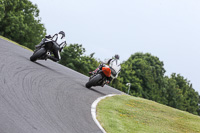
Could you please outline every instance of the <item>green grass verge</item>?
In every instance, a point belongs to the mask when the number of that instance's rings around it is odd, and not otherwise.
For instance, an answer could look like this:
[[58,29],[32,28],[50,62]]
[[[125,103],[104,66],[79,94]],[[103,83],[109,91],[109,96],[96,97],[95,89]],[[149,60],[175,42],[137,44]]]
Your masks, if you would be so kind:
[[26,47],[15,42],[5,37],[1,36],[0,37],[1,38],[5,40],[9,41],[15,44],[24,48],[25,49],[32,51],[32,50]]
[[117,95],[115,96],[106,98],[102,100],[98,103],[97,110],[97,118],[100,123],[107,133],[200,133],[200,117],[186,112],[182,111],[148,100],[136,97],[125,95]]

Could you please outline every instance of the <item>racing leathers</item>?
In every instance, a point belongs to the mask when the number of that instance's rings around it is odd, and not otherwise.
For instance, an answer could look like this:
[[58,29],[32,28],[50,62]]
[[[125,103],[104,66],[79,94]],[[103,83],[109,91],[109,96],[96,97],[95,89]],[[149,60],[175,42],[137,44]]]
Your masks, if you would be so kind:
[[[46,58],[46,59],[48,58],[56,62],[58,62],[61,58],[60,53],[66,45],[66,41],[64,36],[61,34],[56,34],[52,36],[50,35],[44,37],[51,40],[53,40],[53,49],[52,51],[54,56],[48,55],[47,53]],[[40,47],[43,43],[44,39],[43,39],[40,44],[36,45],[36,47]]]

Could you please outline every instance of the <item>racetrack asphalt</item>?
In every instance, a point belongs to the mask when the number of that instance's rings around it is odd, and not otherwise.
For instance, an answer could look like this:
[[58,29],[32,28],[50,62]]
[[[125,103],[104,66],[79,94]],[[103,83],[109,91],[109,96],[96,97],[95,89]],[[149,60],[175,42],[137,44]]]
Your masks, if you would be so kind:
[[84,84],[88,81],[88,77],[81,74],[75,71],[50,60],[45,61],[41,60],[32,63],[29,59],[32,54],[32,52],[10,42],[0,38],[0,133],[101,133],[101,131],[92,119],[91,108],[92,103],[99,97],[111,94],[120,94],[123,93],[109,86],[99,87],[94,87],[90,89],[86,88]]

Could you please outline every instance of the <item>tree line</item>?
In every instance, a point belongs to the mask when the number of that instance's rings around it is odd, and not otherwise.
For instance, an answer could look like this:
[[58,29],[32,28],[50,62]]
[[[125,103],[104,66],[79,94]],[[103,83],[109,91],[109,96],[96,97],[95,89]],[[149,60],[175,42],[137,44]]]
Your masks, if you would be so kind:
[[[165,75],[164,63],[160,61],[158,57],[154,56],[149,53],[136,53],[131,55],[129,59],[121,64],[122,68],[118,78],[112,81],[110,85],[115,88],[127,93],[128,88],[127,83],[131,83],[130,90],[130,95],[144,98],[151,100],[185,111],[198,115],[200,115],[200,95],[194,89],[191,82],[179,74],[173,73],[169,76]],[[33,50],[35,45],[39,43],[46,34],[46,30],[44,24],[42,24],[39,15],[39,11],[38,7],[28,0],[0,0],[0,35],[1,35],[19,43]],[[85,49],[79,44],[71,44],[64,48],[64,52],[60,54],[62,58],[59,63],[70,68],[88,76],[88,72],[95,70],[98,65],[100,64],[99,60],[94,58],[94,52],[89,55],[85,55]]]
[[44,26],[45,25],[41,23],[41,20],[39,16],[39,10],[37,6],[37,5],[32,4],[32,2],[28,0],[0,0],[0,35],[1,35],[19,43],[31,49],[34,49],[35,44],[36,44],[41,41],[41,39],[45,36],[46,32],[46,30]]
[[173,73],[169,76],[169,77],[165,75],[166,70],[164,68],[164,63],[157,58],[159,57],[153,56],[149,53],[136,53],[132,55],[131,55],[129,59],[126,61],[122,63],[122,68],[121,73],[120,73],[118,78],[112,82],[112,86],[124,92],[127,92],[127,88],[126,83],[131,83],[130,90],[130,95],[141,97],[161,103],[178,109],[192,113],[198,115],[200,115],[200,95],[196,92],[192,86],[192,85],[189,80],[188,80],[179,74]]

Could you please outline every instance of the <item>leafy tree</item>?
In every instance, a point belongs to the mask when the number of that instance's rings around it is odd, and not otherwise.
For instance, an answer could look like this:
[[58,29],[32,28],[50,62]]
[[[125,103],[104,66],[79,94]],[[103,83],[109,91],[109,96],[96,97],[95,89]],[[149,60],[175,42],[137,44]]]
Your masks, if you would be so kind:
[[4,5],[3,0],[0,0],[0,23],[3,18],[5,14],[4,11],[5,13],[5,9]]
[[119,75],[118,78],[117,78],[113,80],[112,81],[110,84],[112,87],[117,88],[121,91],[126,92],[128,91],[124,89],[123,88],[123,77],[122,79]]
[[197,112],[200,117],[200,94],[199,97],[198,108]]
[[94,55],[94,53],[90,54],[90,56],[83,55],[85,52],[85,48],[82,47],[82,45],[76,44],[70,44],[70,45],[64,48],[64,52],[61,53],[61,57],[62,57],[61,61],[59,63],[70,68],[79,72],[83,74],[88,75],[88,72],[91,71],[95,70],[98,66],[99,64],[97,60],[93,57]]
[[[121,77],[123,78],[123,84],[130,83],[131,83],[131,91],[132,95],[139,96],[159,102],[163,103],[165,101],[160,97],[162,94],[162,90],[164,87],[164,78],[165,69],[162,67],[164,66],[163,62],[160,61],[158,57],[152,56],[151,54],[147,53],[146,54],[140,53],[135,53],[134,55],[130,55],[132,56],[126,61],[122,64],[122,68],[120,76]],[[125,87],[127,86],[122,86]]]
[[34,5],[28,0],[0,0],[0,12],[1,10],[0,19],[0,35],[4,36],[32,49],[33,49],[36,44],[39,43],[46,33],[46,30],[43,24],[40,23],[41,21],[39,17],[39,11],[36,5]]
[[166,79],[168,82],[167,92],[168,96],[167,95],[168,103],[167,105],[186,111],[187,111],[194,114],[198,114],[199,109],[199,96],[198,92],[194,92],[196,91],[192,88],[192,85],[189,81],[179,74],[177,74],[173,73],[172,75],[171,73],[171,77]]
[[182,91],[177,84],[176,80],[173,78],[166,78],[166,79],[168,82],[167,90],[168,96],[167,95],[168,104],[166,105],[170,105],[169,106],[183,110],[183,100],[184,100],[183,98]]

